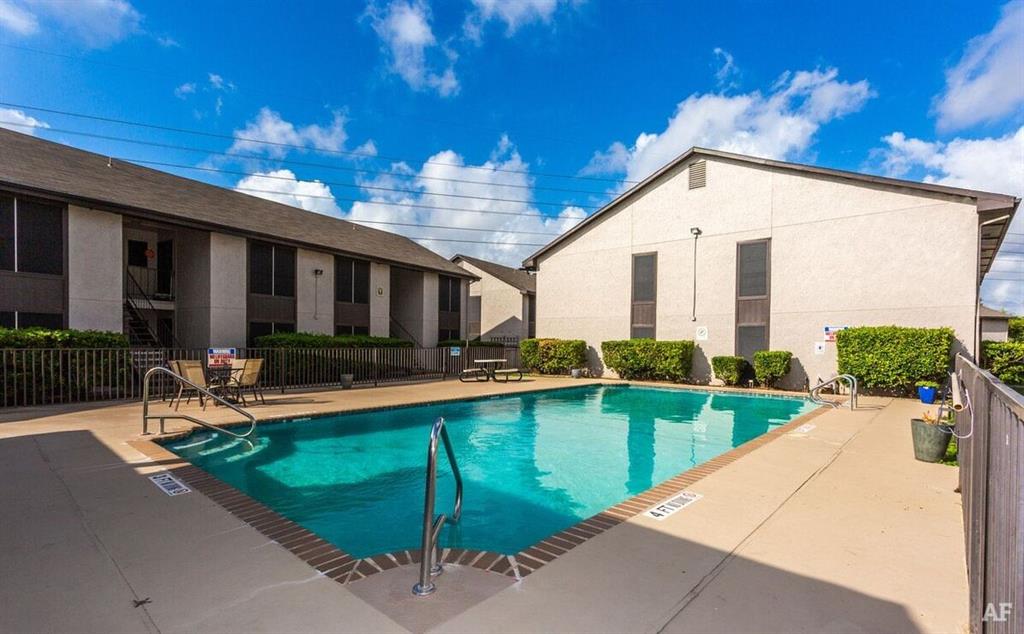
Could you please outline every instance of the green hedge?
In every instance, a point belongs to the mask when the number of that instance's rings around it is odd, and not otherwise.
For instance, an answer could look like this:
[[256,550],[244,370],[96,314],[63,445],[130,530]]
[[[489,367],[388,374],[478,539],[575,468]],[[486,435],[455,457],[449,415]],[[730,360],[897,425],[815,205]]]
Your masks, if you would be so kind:
[[1001,342],[986,341],[982,343],[982,360],[984,367],[990,370],[995,376],[1008,385],[1024,385],[1024,340],[1019,341]]
[[715,376],[727,385],[737,385],[740,381],[748,365],[745,358],[737,356],[716,356],[711,359],[712,368]]
[[20,349],[33,348],[96,348],[100,349],[119,348],[127,348],[129,344],[128,339],[124,334],[111,332],[88,330],[54,330],[35,327],[23,329],[14,329],[0,328],[0,348],[16,348]]
[[1020,342],[1024,341],[1024,317],[1014,317],[1008,320],[1008,332],[1009,340],[1012,341]]
[[790,372],[792,353],[788,351],[777,351],[763,350],[754,352],[754,364],[755,378],[759,384],[773,388],[777,381]]
[[532,371],[544,374],[567,374],[572,369],[581,369],[587,366],[587,346],[584,340],[540,339],[526,339],[520,342],[520,362],[522,366]]
[[601,347],[605,365],[625,379],[683,381],[688,378],[692,365],[694,342],[685,340],[675,341],[661,341],[650,339],[631,339],[603,342]]
[[256,338],[255,343],[257,348],[368,348],[379,347],[389,348],[414,347],[412,342],[396,338],[382,337],[375,337],[363,335],[347,335],[335,336],[313,333],[303,333],[277,333]]
[[908,394],[912,394],[914,384],[920,380],[943,381],[950,366],[952,345],[954,340],[953,330],[949,328],[914,328],[891,326],[849,328],[839,332],[837,336],[838,368],[840,373],[851,374],[857,378],[861,386]]

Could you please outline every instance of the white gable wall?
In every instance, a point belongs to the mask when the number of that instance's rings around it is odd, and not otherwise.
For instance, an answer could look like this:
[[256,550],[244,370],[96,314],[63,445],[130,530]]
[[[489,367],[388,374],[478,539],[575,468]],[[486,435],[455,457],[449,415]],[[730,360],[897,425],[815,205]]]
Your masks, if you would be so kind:
[[[977,225],[975,204],[909,190],[899,191],[718,159],[708,159],[706,187],[688,190],[687,165],[675,167],[656,184],[539,259],[537,336],[587,339],[594,368],[600,370],[600,342],[630,337],[631,254],[658,252],[657,339],[694,339],[696,327],[708,327],[710,339],[698,342],[693,378],[710,379],[709,359],[714,355],[734,354],[736,242],[771,237],[771,299],[770,348],[793,351],[795,371],[787,384],[793,387],[835,373],[835,344],[826,344],[824,355],[815,354],[814,343],[822,340],[824,325],[862,325],[951,326],[968,349],[973,345]],[[691,320],[693,289],[693,239],[689,228],[696,226],[704,232],[698,241],[696,321]]]

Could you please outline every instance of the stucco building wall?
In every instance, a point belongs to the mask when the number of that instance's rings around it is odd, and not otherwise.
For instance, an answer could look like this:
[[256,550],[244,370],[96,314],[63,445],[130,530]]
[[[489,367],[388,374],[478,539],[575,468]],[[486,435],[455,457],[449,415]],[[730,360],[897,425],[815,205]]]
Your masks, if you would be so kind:
[[[296,327],[298,331],[334,335],[334,258],[331,254],[303,249],[298,249],[296,259],[296,314],[297,320]],[[315,269],[323,272],[319,277],[314,274]]]
[[120,332],[123,328],[123,291],[122,220],[121,215],[70,205],[67,212],[68,223],[67,274],[68,296],[68,327],[76,329],[91,329]]
[[[860,325],[951,326],[964,349],[973,347],[978,216],[970,200],[951,201],[949,197],[850,182],[709,157],[706,186],[689,190],[686,165],[678,165],[640,194],[540,258],[538,269],[537,336],[586,339],[594,369],[601,372],[600,342],[630,337],[631,255],[657,252],[657,339],[695,339],[697,328],[707,327],[708,339],[699,342],[692,376],[698,380],[710,380],[710,357],[735,353],[736,253],[738,241],[771,239],[769,348],[789,350],[794,354],[794,370],[785,385],[795,387],[835,373],[835,343],[821,344],[824,326]],[[699,227],[703,233],[696,241],[696,268],[691,227]]]
[[479,335],[482,340],[502,337],[527,338],[527,329],[524,296],[523,292],[466,261],[461,261],[458,265],[481,278],[469,284],[469,296],[479,296],[479,331],[472,336]]

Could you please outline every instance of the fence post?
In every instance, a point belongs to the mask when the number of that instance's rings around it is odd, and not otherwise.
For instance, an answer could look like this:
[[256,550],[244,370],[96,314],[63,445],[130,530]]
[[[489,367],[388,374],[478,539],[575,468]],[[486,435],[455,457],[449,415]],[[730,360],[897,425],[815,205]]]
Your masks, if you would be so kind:
[[379,382],[379,372],[378,353],[378,349],[374,347],[373,351],[373,355],[374,379],[374,386],[377,387]]

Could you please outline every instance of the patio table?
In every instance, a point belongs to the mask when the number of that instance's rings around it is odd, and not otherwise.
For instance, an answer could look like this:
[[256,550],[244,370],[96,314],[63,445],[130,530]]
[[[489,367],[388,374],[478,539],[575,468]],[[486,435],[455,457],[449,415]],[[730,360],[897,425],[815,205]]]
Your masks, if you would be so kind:
[[482,365],[483,369],[489,380],[495,380],[495,372],[499,366],[506,364],[506,359],[501,358],[499,359],[481,359],[474,361],[478,365]]

